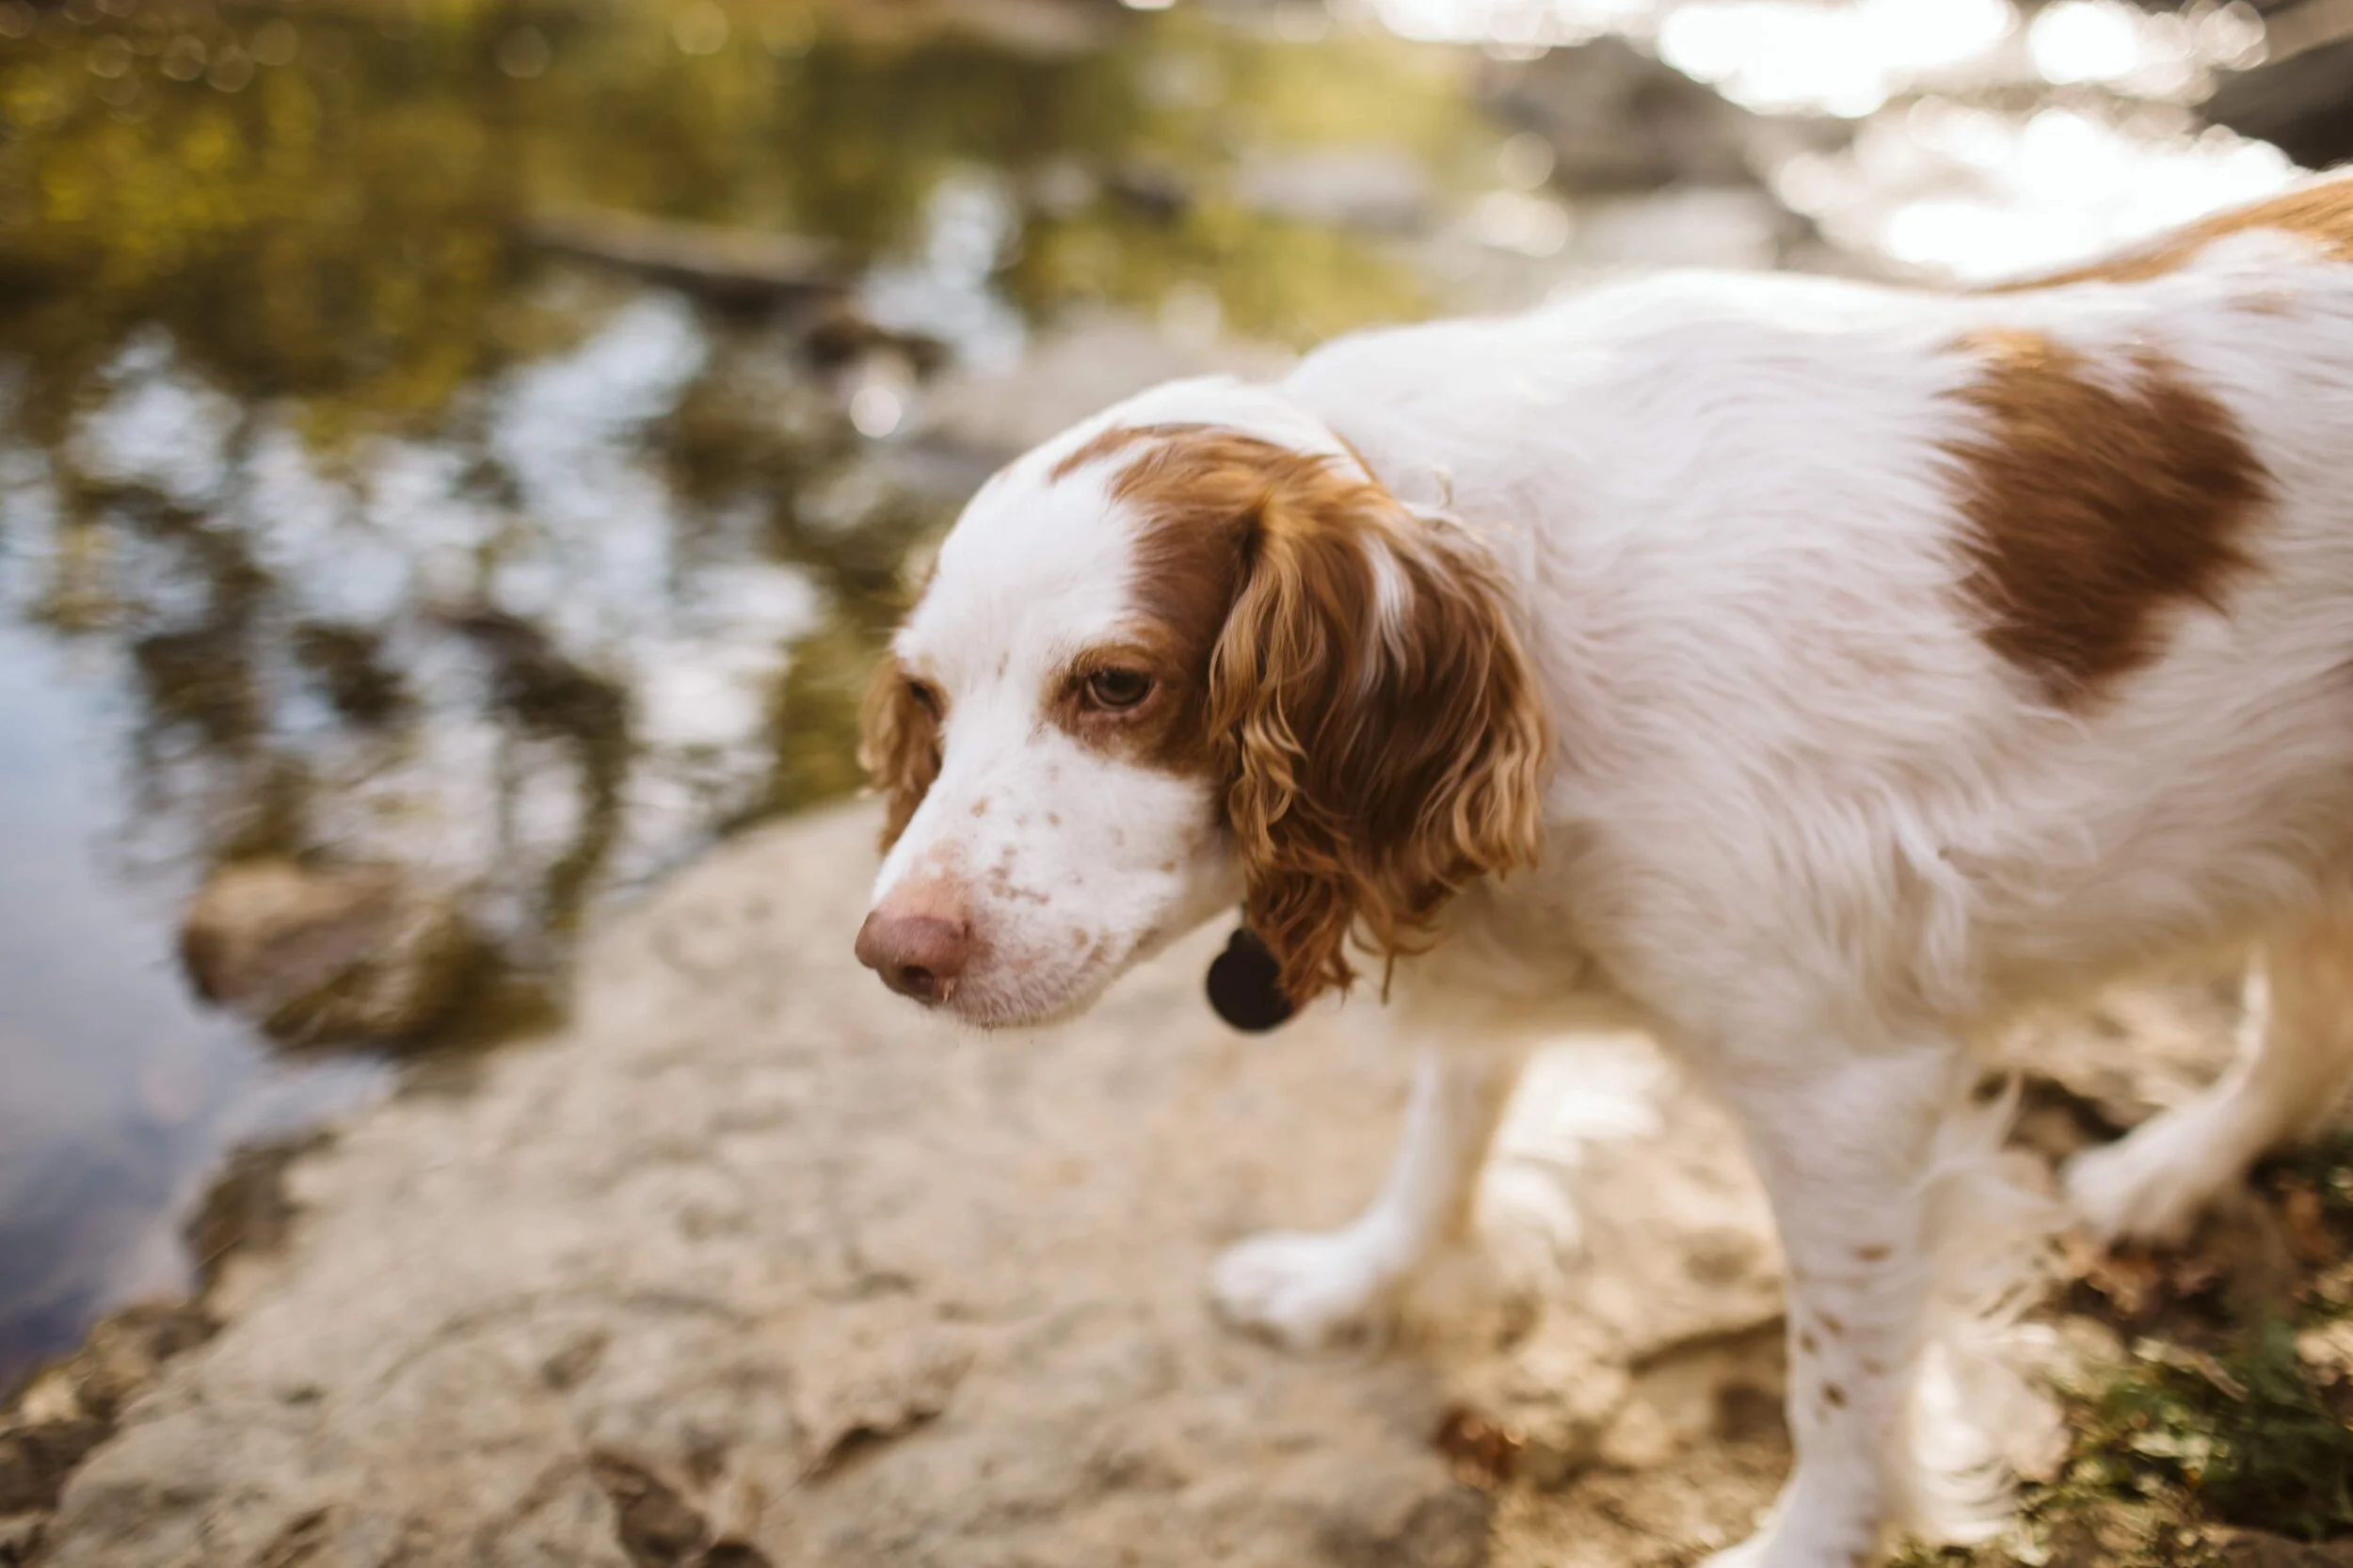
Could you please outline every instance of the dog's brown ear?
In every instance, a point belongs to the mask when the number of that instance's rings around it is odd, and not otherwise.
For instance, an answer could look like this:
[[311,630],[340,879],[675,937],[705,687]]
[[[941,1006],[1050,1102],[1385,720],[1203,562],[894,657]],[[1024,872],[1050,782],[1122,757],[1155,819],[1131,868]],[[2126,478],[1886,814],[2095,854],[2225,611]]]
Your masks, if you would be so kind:
[[1447,526],[1412,518],[1378,485],[1288,454],[1267,471],[1246,530],[1245,579],[1212,655],[1206,728],[1220,754],[1229,819],[1246,872],[1246,920],[1277,959],[1284,990],[1298,1003],[1355,978],[1345,949],[1358,928],[1384,964],[1417,950],[1444,904],[1471,880],[1534,860],[1550,729],[1496,568],[1475,542]]
[[875,790],[887,798],[887,815],[880,846],[887,852],[902,834],[940,771],[942,759],[939,720],[935,700],[926,697],[895,657],[886,657],[872,678],[861,709],[861,735],[856,756]]

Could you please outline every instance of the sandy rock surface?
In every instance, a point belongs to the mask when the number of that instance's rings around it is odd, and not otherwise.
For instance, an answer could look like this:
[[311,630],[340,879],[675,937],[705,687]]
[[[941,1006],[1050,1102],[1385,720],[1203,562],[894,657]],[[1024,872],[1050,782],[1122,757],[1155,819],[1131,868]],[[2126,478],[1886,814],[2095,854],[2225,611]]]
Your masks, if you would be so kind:
[[1198,999],[1214,930],[1123,984],[1089,1019],[1058,1031],[987,1036],[941,1026],[883,992],[849,955],[871,870],[871,813],[824,814],[731,843],[611,925],[586,961],[575,1025],[545,1045],[494,1056],[462,1094],[414,1093],[368,1115],[291,1171],[297,1216],[282,1247],[235,1260],[210,1301],[222,1332],[175,1361],[66,1488],[42,1560],[60,1568],[322,1563],[950,1565],[1393,1565],[1674,1560],[1744,1531],[1786,1461],[1775,1409],[1775,1266],[1759,1203],[1721,1123],[1639,1041],[1578,1039],[1548,1055],[1518,1106],[1485,1195],[1495,1263],[1444,1320],[1424,1306],[1385,1347],[1303,1360],[1230,1333],[1207,1310],[1202,1281],[1218,1248],[1259,1226],[1337,1223],[1371,1192],[1393,1137],[1407,1072],[1337,1008],[1258,1040],[1227,1033]]

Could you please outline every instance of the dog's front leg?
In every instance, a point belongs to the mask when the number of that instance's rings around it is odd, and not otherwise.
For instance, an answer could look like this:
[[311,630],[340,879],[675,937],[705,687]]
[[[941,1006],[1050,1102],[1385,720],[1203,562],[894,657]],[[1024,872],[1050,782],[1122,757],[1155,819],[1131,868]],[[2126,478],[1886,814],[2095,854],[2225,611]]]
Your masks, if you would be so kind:
[[1384,1186],[1370,1206],[1348,1225],[1326,1233],[1263,1233],[1226,1251],[1215,1266],[1210,1288],[1218,1308],[1229,1320],[1299,1349],[1318,1348],[1364,1330],[1387,1307],[1395,1290],[1449,1239],[1466,1230],[1481,1168],[1524,1059],[1523,1051],[1497,1048],[1423,1051],[1417,1064],[1403,1133]]
[[1798,1462],[1767,1523],[1755,1537],[1710,1560],[1723,1568],[1866,1568],[1879,1560],[1884,1531],[1907,1508],[1907,1410],[1921,1352],[1934,1263],[1929,1253],[1927,1191],[1937,1128],[1955,1104],[1957,1049],[1935,1041],[1876,1054],[1830,1057],[1817,1046],[1806,1067],[1753,1060],[1746,1067],[1719,1063],[1718,1080],[1743,1128],[1774,1212],[1785,1259],[1788,1362],[1787,1416]]

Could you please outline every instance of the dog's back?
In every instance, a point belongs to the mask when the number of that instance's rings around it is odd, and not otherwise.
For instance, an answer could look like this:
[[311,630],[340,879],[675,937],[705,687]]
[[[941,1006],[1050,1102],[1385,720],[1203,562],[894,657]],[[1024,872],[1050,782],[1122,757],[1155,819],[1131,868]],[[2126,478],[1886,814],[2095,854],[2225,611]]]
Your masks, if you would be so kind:
[[1552,873],[1609,884],[1609,908],[1653,897],[1705,910],[1718,938],[1801,955],[1791,910],[1817,920],[1826,975],[1868,945],[1886,984],[1922,988],[1945,1010],[1975,1014],[2192,942],[2236,935],[2322,898],[2353,861],[2353,488],[2337,470],[2353,432],[2353,184],[2336,180],[2042,285],[1959,296],[1801,279],[1680,276],[1599,291],[1516,320],[1440,324],[1342,341],[1303,363],[1288,389],[1357,444],[1393,489],[1480,528],[1513,567],[1564,739],[1552,801],[1564,842]]

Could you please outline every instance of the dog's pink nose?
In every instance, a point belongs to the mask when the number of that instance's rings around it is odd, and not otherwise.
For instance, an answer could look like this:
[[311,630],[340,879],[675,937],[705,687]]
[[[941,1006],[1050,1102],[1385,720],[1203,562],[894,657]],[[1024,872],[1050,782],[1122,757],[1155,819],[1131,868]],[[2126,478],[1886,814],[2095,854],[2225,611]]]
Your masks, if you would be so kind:
[[969,920],[962,912],[932,897],[902,899],[894,894],[868,915],[856,937],[855,951],[859,962],[875,970],[890,989],[931,1007],[946,1000],[970,959],[972,943]]

